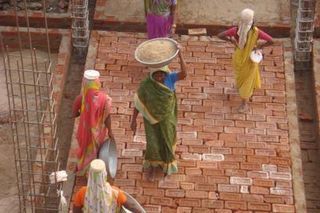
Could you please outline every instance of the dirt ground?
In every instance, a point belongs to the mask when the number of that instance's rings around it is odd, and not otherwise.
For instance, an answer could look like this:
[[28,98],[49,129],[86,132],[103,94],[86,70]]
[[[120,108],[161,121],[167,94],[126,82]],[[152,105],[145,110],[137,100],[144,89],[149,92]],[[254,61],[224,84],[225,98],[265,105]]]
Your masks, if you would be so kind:
[[[19,208],[18,191],[16,185],[16,177],[14,163],[14,150],[13,143],[11,135],[11,129],[9,123],[9,111],[7,95],[7,91],[5,81],[5,74],[3,65],[2,54],[0,54],[0,113],[0,150],[7,150],[4,152],[0,152],[0,184],[1,182],[0,191],[0,213],[5,213],[9,212],[12,213],[19,212]],[[37,58],[39,62],[46,60],[47,56],[47,52],[37,51]],[[28,56],[30,51],[23,51],[25,67],[30,66],[31,63]],[[57,54],[52,54],[51,58],[53,62],[57,60]],[[17,52],[11,52],[10,55],[17,55]]]

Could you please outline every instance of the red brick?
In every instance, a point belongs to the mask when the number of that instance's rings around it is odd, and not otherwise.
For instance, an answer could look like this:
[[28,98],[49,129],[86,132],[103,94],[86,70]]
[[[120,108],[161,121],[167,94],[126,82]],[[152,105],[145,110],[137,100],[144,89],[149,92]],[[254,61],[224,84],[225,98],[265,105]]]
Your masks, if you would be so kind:
[[[258,156],[252,155],[254,156],[247,156],[247,161],[251,163],[253,163],[266,164],[270,162],[270,157],[266,156]],[[260,169],[262,168],[258,169],[258,170],[262,170]]]
[[242,195],[238,193],[232,193],[223,192],[219,193],[220,196],[218,197],[222,200],[227,200],[240,201],[242,197]]
[[151,197],[150,203],[152,204],[164,206],[171,206],[173,204],[173,200],[172,198],[158,197]]
[[293,194],[292,189],[288,188],[278,187],[273,187],[271,188],[270,189],[270,194],[279,195],[291,195]]
[[224,132],[227,133],[234,133],[239,134],[244,133],[244,128],[236,127],[224,127]]
[[198,168],[186,168],[185,171],[186,175],[201,175],[202,174],[202,170]]
[[253,181],[253,185],[258,186],[267,187],[271,187],[275,186],[275,182],[272,180],[258,179],[254,179]]
[[[225,147],[246,147],[246,143],[244,142],[233,142],[237,140],[235,140],[231,141],[225,141]],[[219,138],[220,140],[220,137]]]
[[244,201],[257,202],[264,202],[264,195],[250,194],[242,194],[242,198]]
[[165,181],[161,180],[163,181],[159,181],[158,187],[160,188],[169,189],[174,189],[179,188],[179,182],[175,181]]
[[246,185],[252,185],[252,180],[251,178],[243,177],[230,177],[230,182],[231,184]]
[[208,180],[208,182],[209,184],[203,183],[196,183],[195,186],[195,190],[198,191],[215,191],[217,188],[215,184],[210,184],[209,182]]
[[188,207],[200,207],[201,205],[201,200],[199,199],[183,198],[185,199],[179,199],[178,202],[179,206]]
[[225,159],[225,161],[231,161],[242,162],[246,161],[246,156],[244,155],[224,155]]
[[291,173],[289,172],[279,172],[271,171],[270,174],[270,179],[281,180],[291,180],[292,178]]
[[231,176],[246,177],[247,175],[247,171],[245,170],[229,169],[227,169],[226,168],[225,173],[227,176]]
[[225,207],[231,209],[242,210],[246,210],[247,208],[247,203],[242,201],[226,201],[225,203]]
[[221,192],[239,192],[240,188],[239,185],[235,185],[223,184],[218,184],[218,191]]
[[267,144],[262,142],[247,142],[247,147],[250,148],[266,148],[267,146]]
[[200,145],[197,145],[193,146],[189,146],[189,150],[190,152],[201,153],[210,153],[210,146],[204,145],[198,146]]
[[291,163],[290,159],[286,158],[281,158],[279,157],[275,158],[277,157],[273,157],[271,158],[270,159],[270,163],[272,164],[279,165],[277,166],[282,165],[287,165],[285,166],[291,165]]
[[164,182],[172,182],[179,181],[177,182],[181,181],[185,181],[186,177],[185,172],[181,172],[183,173],[178,173],[167,176],[165,180],[167,180]]
[[236,127],[252,128],[256,127],[255,126],[255,122],[251,121],[236,121],[235,124]]
[[[136,179],[140,180],[142,177],[142,173],[140,172],[127,172],[128,174],[128,178],[131,179]],[[117,174],[118,176],[118,172],[119,172],[118,170]],[[122,178],[127,178],[125,177],[124,177]]]
[[249,176],[247,177],[256,178],[269,178],[269,174],[268,172],[258,171],[248,171],[247,175]]
[[143,190],[143,194],[146,195],[152,195],[150,196],[156,195],[160,197],[163,197],[164,195],[164,191],[163,189],[151,188],[144,188]]
[[241,165],[241,169],[252,170],[259,170],[257,171],[261,170],[261,165],[258,163],[245,162],[241,162],[240,165]]
[[216,208],[215,213],[232,213],[232,210],[222,209],[217,209]]
[[218,134],[216,133],[200,132],[198,134],[198,139],[213,140],[217,140],[218,138]]
[[290,213],[294,213],[295,211],[295,207],[292,205],[277,204],[273,204],[272,207],[273,212],[277,212]]
[[114,182],[116,186],[122,187],[131,186],[135,186],[135,180],[133,179],[115,179],[115,182]]
[[203,155],[199,154],[193,153],[195,154],[189,153],[182,153],[181,155],[181,159],[186,160],[195,160],[193,161],[201,160],[202,156]]
[[186,176],[186,181],[189,182],[201,183],[205,183],[206,181],[206,177],[202,175],[188,175],[190,176]]
[[222,154],[202,154],[202,157],[203,161],[223,161],[224,159],[224,155]]
[[277,156],[277,154],[275,150],[269,149],[256,149],[255,152],[256,155],[271,156]]
[[177,213],[191,213],[192,212],[192,208],[190,207],[178,207],[177,209]]
[[197,164],[198,167],[201,168],[206,168],[217,169],[218,167],[218,162],[208,161],[198,161]]
[[269,189],[264,187],[256,186],[251,186],[250,188],[250,192],[254,194],[269,194]]
[[160,213],[161,211],[161,206],[159,205],[145,205],[144,207],[145,211],[149,213],[149,212],[152,213]]
[[224,203],[223,201],[215,200],[202,200],[202,207],[207,208],[209,208],[220,209],[224,207]]
[[196,167],[196,164],[197,162],[189,160],[179,160],[179,166],[184,167]]
[[248,205],[248,209],[251,210],[257,210],[266,211],[270,211],[271,209],[271,204],[265,203],[258,203],[254,202],[253,204],[253,202],[249,202]]
[[211,153],[220,154],[230,154],[232,153],[232,149],[230,148],[224,148],[216,147],[212,147],[211,149]]
[[165,195],[169,197],[173,197],[177,198],[181,197],[180,198],[185,196],[185,190],[179,189],[168,189],[165,191]]
[[220,162],[220,168],[225,169],[239,169],[240,167],[238,162],[231,162],[224,161]]
[[229,177],[225,176],[207,176],[208,182],[210,184],[226,183],[229,183]]
[[196,191],[190,190],[186,190],[186,198],[197,198],[201,199],[208,198],[208,192],[202,191]]
[[170,207],[162,207],[161,210],[162,212],[171,213],[175,213],[178,211],[174,208]]
[[195,189],[195,184],[194,183],[184,182],[180,182],[180,185],[181,189],[187,190],[191,190]]
[[233,148],[232,151],[233,149],[233,154],[240,155],[252,155],[254,154],[254,150],[253,149],[245,148]]
[[219,169],[204,169],[206,168],[202,169],[203,173],[203,175],[212,176],[212,175],[215,176],[223,176],[224,174],[224,170],[222,169],[217,170]]

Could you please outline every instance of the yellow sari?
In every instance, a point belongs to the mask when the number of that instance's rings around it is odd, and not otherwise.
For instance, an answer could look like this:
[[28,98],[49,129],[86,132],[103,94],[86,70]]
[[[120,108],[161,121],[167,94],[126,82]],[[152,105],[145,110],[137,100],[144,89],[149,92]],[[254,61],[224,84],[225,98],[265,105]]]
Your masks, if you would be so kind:
[[248,38],[245,47],[241,49],[237,47],[233,56],[232,61],[233,66],[235,73],[236,82],[236,86],[238,89],[241,98],[246,99],[250,98],[252,96],[254,89],[262,87],[261,86],[260,73],[258,64],[251,61],[250,54],[253,49],[256,45],[258,38],[258,28],[255,27],[248,32]]

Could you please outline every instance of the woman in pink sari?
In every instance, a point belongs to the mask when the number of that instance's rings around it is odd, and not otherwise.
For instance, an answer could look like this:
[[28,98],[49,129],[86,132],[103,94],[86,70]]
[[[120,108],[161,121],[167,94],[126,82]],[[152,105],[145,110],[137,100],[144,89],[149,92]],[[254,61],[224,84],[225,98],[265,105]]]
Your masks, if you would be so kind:
[[78,96],[75,100],[73,107],[73,116],[76,117],[80,116],[80,119],[77,133],[77,137],[79,148],[77,152],[78,162],[77,167],[77,171],[81,174],[85,174],[87,168],[92,160],[97,158],[98,151],[107,134],[112,140],[114,139],[111,128],[111,119],[110,115],[111,107],[111,99],[104,91],[100,91],[101,85],[99,78],[100,75],[98,71],[92,70],[86,70],[84,74],[82,89],[82,94]]
[[145,9],[145,13],[147,25],[148,38],[150,39],[162,37],[167,37],[175,33],[176,24],[175,23],[175,15],[177,0],[144,0]]

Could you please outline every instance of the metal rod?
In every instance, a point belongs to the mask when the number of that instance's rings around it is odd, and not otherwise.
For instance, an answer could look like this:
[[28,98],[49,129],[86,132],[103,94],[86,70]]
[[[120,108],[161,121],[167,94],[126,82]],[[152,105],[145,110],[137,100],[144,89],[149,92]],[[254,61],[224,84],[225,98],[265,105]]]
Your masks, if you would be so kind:
[[[5,58],[6,52],[4,46],[3,37],[1,31],[0,34],[0,42],[3,62],[5,74],[6,81],[7,83],[8,75],[8,70],[6,64],[6,56]],[[9,86],[6,82],[7,95],[9,110],[9,120],[11,121],[13,118],[14,117],[12,109],[10,97],[9,98],[10,88]],[[14,137],[13,138],[14,132],[13,123],[10,123],[11,129],[11,137],[13,142],[14,152],[14,157],[15,161],[17,159],[16,152],[16,145]],[[16,178],[17,182],[19,182],[18,169],[16,164],[15,163],[15,168]],[[19,208],[21,211],[21,198],[22,197],[18,196],[19,200]],[[18,188],[18,194],[22,193],[21,192],[20,187],[16,187]]]
[[[22,92],[23,90],[24,94],[24,98],[22,98],[20,99],[22,108],[24,109],[26,107],[28,108],[28,106],[26,98],[26,88],[19,85],[20,88],[19,89],[21,97],[23,97]],[[32,205],[31,206],[33,212],[33,206],[34,208],[33,201],[33,195],[35,191],[34,187],[34,178],[29,176],[28,179],[30,183],[30,186],[33,186],[29,190],[34,192],[29,194]],[[23,122],[24,132],[27,136],[25,139],[27,144],[30,144],[30,136],[29,138],[30,132],[30,126],[24,122]],[[30,160],[32,156],[30,156],[30,151],[29,148],[26,152],[27,159]],[[25,117],[29,122],[29,117],[28,112],[24,114],[23,121],[25,120]],[[18,70],[18,77],[20,83],[21,81],[20,70],[19,72]],[[27,165],[28,169],[32,170],[32,165],[28,164]],[[19,64],[17,60],[17,68],[19,71]],[[23,77],[23,72],[22,75]],[[25,105],[26,103],[26,106]]]
[[47,42],[47,48],[49,63],[51,62],[51,52],[50,41],[48,31],[48,26],[46,12],[46,2],[45,0],[42,1],[43,3],[42,2],[43,6],[43,11],[44,15],[45,27]]

